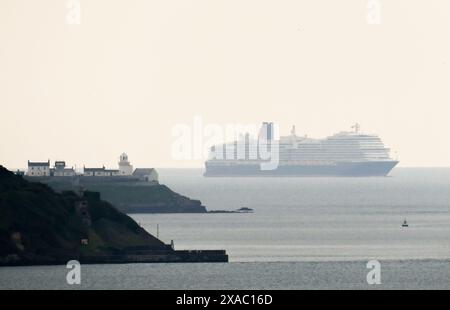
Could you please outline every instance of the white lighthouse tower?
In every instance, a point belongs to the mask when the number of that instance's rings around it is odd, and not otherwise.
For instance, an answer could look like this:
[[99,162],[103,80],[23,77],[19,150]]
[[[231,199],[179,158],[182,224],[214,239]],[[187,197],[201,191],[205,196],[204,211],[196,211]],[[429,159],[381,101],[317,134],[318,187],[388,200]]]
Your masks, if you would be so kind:
[[118,166],[119,164],[119,175],[132,175],[133,171],[133,167],[128,160],[128,156],[126,153],[122,153],[120,156]]

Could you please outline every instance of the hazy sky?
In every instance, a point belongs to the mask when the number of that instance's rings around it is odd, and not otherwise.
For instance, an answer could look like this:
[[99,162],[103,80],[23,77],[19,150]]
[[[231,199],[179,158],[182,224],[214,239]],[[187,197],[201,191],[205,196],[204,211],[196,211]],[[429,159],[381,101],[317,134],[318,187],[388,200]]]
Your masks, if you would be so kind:
[[381,25],[367,24],[367,0],[158,0],[81,0],[81,25],[67,24],[67,0],[0,0],[0,163],[10,168],[25,167],[27,160],[65,159],[70,165],[115,166],[120,153],[126,151],[135,167],[175,167],[202,166],[202,161],[176,161],[171,157],[172,128],[179,123],[192,124],[195,115],[200,115],[205,123],[257,123],[270,120],[280,123],[281,134],[287,134],[292,124],[296,124],[298,133],[320,138],[348,128],[358,121],[364,131],[379,134],[387,145],[397,152],[402,166],[450,166],[450,0],[379,0],[382,6]]

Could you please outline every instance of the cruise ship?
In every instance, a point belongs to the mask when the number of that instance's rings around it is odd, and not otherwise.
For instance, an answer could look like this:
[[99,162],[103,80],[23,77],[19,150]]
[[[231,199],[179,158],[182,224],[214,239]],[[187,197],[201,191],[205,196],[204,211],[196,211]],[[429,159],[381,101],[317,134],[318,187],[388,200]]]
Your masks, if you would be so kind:
[[205,163],[205,169],[204,176],[210,177],[229,176],[364,176],[387,176],[392,169],[397,165],[398,161],[390,157],[390,149],[385,147],[382,141],[377,135],[361,133],[358,123],[351,127],[352,131],[344,131],[322,139],[313,139],[306,136],[297,136],[294,125],[289,136],[282,136],[278,139],[274,139],[274,127],[273,123],[264,122],[260,132],[258,138],[251,138],[248,134],[233,142],[211,146],[209,158]]

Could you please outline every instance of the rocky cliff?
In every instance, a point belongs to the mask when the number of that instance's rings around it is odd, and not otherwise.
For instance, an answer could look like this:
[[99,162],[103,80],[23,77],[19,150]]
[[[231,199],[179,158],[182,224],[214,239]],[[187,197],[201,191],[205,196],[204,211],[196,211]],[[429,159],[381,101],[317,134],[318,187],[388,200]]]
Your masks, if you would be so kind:
[[49,264],[66,262],[70,259],[81,259],[85,257],[98,257],[128,253],[139,250],[152,251],[171,251],[170,247],[148,233],[131,218],[115,209],[110,203],[101,200],[99,193],[85,192],[81,196],[72,192],[57,193],[48,186],[40,183],[29,182],[0,166],[0,265],[31,264]]
[[202,205],[200,201],[188,198],[173,191],[165,185],[159,184],[151,184],[147,182],[133,182],[125,181],[119,178],[79,177],[75,182],[73,178],[69,177],[29,177],[27,180],[46,184],[55,190],[59,192],[70,190],[76,191],[81,187],[91,191],[99,192],[104,200],[108,201],[121,211],[129,214],[134,213],[203,213],[207,212],[206,208]]

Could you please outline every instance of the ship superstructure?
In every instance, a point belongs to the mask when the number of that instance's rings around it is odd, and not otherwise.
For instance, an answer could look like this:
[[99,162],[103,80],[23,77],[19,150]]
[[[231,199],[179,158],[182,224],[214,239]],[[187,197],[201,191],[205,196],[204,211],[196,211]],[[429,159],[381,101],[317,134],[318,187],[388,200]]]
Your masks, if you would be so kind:
[[[261,175],[274,176],[280,175],[303,176],[386,176],[399,162],[389,157],[390,149],[384,146],[383,142],[377,135],[362,133],[358,124],[354,125],[352,131],[344,131],[322,139],[315,139],[304,136],[298,136],[293,126],[290,135],[274,139],[272,123],[264,123],[258,139],[252,139],[249,135],[245,135],[243,139],[222,145],[216,145],[211,148],[210,157],[205,164],[205,176],[257,176]],[[272,165],[270,169],[262,169],[261,165],[270,161],[275,162],[273,156],[276,156],[276,165]]]

